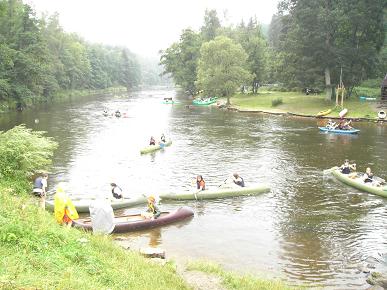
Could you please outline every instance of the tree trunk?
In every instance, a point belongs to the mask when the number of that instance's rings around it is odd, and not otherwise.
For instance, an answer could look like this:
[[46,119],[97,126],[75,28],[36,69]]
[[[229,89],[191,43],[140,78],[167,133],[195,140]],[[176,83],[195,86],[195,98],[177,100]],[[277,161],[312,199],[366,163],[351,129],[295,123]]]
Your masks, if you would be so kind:
[[230,100],[230,96],[227,96],[227,104],[225,105],[230,106],[231,105]]
[[331,82],[330,71],[329,67],[326,67],[325,70],[325,76],[326,92],[326,100],[331,100],[332,96],[332,89]]

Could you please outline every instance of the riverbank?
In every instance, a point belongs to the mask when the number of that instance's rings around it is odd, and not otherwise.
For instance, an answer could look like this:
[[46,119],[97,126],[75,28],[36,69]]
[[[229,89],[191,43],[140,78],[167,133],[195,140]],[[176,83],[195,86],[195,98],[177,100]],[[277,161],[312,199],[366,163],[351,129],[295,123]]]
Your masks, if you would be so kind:
[[6,184],[2,182],[0,186],[0,233],[0,253],[1,257],[0,278],[0,289],[9,289],[34,288],[39,289],[190,289],[177,273],[172,264],[167,264],[162,267],[151,263],[137,253],[122,249],[114,244],[109,236],[94,235],[70,228],[65,228],[58,225],[51,214],[37,207],[37,201],[24,193],[15,192],[12,188],[19,186],[14,182]]
[[[142,257],[138,252],[125,250],[114,243],[110,236],[94,235],[71,228],[66,228],[58,225],[51,214],[37,207],[37,199],[29,197],[26,192],[20,194],[11,188],[19,187],[13,182],[6,184],[3,181],[0,185],[0,217],[2,222],[0,226],[0,252],[1,256],[0,279],[0,288],[5,289],[35,288],[40,289],[60,288],[73,289],[191,289],[256,289],[297,289],[288,287],[280,281],[263,280],[248,276],[240,276],[225,271],[218,265],[206,262],[193,262],[186,266],[181,266],[177,269],[173,261],[158,265]],[[201,271],[203,275],[197,275],[197,271]]]
[[[254,95],[237,94],[230,99],[232,104],[229,109],[241,112],[260,112],[272,114],[286,114],[304,117],[315,117],[318,112],[329,109],[333,109],[331,113],[325,116],[327,118],[337,118],[341,108],[335,108],[335,102],[325,100],[325,95],[306,95],[299,92],[284,92],[262,91],[258,94]],[[348,109],[348,113],[345,117],[360,120],[377,121],[377,111],[376,102],[362,102],[353,98],[349,100],[345,100],[344,107]],[[276,102],[276,100],[280,100],[283,102],[276,106],[272,107],[272,102]]]
[[[125,92],[128,90],[124,87],[111,87],[106,89],[94,90],[87,89],[83,90],[63,90],[56,93],[55,96],[49,99],[46,99],[42,97],[33,98],[29,98],[23,99],[23,104],[21,104],[23,109],[29,108],[40,105],[46,103],[53,102],[51,103],[57,102],[56,103],[68,101],[70,99],[75,99],[88,96],[106,94],[116,94]],[[18,109],[20,105],[17,101],[13,99],[8,99],[10,100],[0,101],[0,113],[4,113],[9,111]]]

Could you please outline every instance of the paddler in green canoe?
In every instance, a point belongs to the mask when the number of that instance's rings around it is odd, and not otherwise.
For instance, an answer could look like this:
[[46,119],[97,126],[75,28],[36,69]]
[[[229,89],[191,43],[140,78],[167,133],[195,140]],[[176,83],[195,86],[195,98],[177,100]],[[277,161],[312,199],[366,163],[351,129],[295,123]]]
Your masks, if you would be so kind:
[[233,183],[241,187],[245,187],[244,179],[240,176],[239,175],[238,173],[234,173],[232,177]]
[[196,182],[197,188],[200,192],[201,191],[205,190],[205,182],[202,176],[203,175],[198,175],[196,179]]
[[343,164],[340,166],[340,170],[342,174],[349,174],[347,175],[351,174],[351,172],[352,171],[353,171],[352,173],[357,173],[356,172],[356,163],[350,164],[348,159],[345,159]]

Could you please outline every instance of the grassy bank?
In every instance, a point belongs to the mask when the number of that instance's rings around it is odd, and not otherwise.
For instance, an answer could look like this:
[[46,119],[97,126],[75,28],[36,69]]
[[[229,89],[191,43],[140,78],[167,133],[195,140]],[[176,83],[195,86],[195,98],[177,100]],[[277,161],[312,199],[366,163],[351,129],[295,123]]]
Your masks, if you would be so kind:
[[287,286],[280,281],[272,281],[261,279],[256,278],[248,275],[241,276],[224,270],[218,265],[207,261],[196,261],[191,263],[187,266],[187,270],[191,271],[193,270],[200,271],[205,273],[214,275],[220,278],[222,284],[226,289],[255,290],[287,290],[306,289],[304,288]]
[[186,283],[176,274],[174,267],[168,264],[163,267],[152,264],[136,253],[124,250],[113,244],[110,237],[102,236],[96,236],[73,229],[64,228],[56,224],[51,214],[38,208],[35,200],[25,194],[17,194],[13,189],[17,183],[2,181],[0,185],[0,289],[118,289],[187,289]]
[[[256,95],[237,94],[231,98],[231,102],[234,107],[244,110],[258,110],[271,112],[284,113],[290,112],[291,113],[314,116],[320,111],[336,107],[335,106],[335,102],[325,100],[325,95],[308,95],[298,92],[285,92],[261,91]],[[358,118],[377,118],[377,110],[374,102],[362,102],[353,97],[352,98],[344,101],[344,107],[348,109],[347,117]],[[283,103],[273,107],[271,102],[276,99],[281,99]],[[338,117],[339,108],[327,116]]]

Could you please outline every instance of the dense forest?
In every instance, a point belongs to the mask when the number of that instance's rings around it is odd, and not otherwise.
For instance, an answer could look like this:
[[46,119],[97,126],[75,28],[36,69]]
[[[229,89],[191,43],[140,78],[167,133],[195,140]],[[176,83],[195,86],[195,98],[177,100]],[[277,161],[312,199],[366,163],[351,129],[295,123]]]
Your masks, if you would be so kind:
[[140,67],[136,56],[125,47],[111,47],[87,42],[77,35],[64,32],[59,23],[58,14],[38,18],[30,6],[25,4],[20,0],[0,0],[0,101],[12,100],[22,105],[28,102],[44,101],[53,98],[58,92],[66,90],[102,89],[114,86],[122,86],[130,89],[140,84],[141,80]]
[[249,90],[256,93],[260,85],[269,83],[281,85],[284,89],[301,90],[306,87],[326,90],[327,98],[332,98],[334,87],[342,80],[349,92],[355,86],[366,80],[375,79],[374,84],[379,83],[387,72],[387,5],[385,0],[323,0],[284,0],[279,3],[277,12],[273,17],[270,25],[267,30],[260,25],[255,18],[251,18],[246,24],[243,20],[239,25],[226,27],[221,25],[221,21],[214,10],[206,10],[204,18],[204,22],[199,32],[188,28],[183,31],[179,40],[162,52],[160,62],[165,68],[164,73],[172,76],[176,84],[182,87],[188,94],[197,94],[200,90],[207,94],[230,96],[238,89]]

